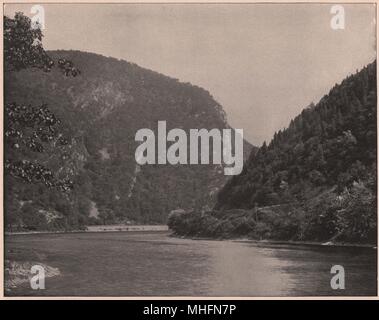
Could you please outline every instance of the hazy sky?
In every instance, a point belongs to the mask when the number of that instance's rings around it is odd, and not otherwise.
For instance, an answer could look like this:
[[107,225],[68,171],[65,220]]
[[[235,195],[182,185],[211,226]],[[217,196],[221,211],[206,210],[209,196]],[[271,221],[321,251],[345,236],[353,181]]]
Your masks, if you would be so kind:
[[[44,45],[46,49],[74,49],[97,53],[123,59],[170,76],[201,86],[210,91],[216,100],[223,105],[231,125],[237,128],[243,128],[245,137],[251,142],[259,145],[265,140],[270,140],[274,132],[287,126],[290,120],[312,101],[317,102],[334,84],[339,82],[346,76],[372,61],[376,57],[375,46],[375,7],[371,4],[343,5],[345,10],[345,29],[336,31],[331,28],[331,5],[309,4],[235,4],[231,5],[207,4],[174,4],[170,5],[154,4],[57,4],[44,6],[45,16]],[[14,11],[22,11],[30,16],[31,5],[7,5],[5,9],[7,15],[13,16]]]

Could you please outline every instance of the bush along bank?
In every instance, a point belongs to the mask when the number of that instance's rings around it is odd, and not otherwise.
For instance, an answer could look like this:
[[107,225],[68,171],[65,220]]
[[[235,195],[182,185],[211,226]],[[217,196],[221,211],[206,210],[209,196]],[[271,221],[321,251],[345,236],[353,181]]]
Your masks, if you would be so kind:
[[247,209],[214,210],[202,212],[198,211],[184,211],[176,210],[169,215],[168,223],[169,227],[176,235],[194,237],[203,237],[229,239],[245,237],[250,239],[259,240],[304,241],[361,244],[376,244],[377,235],[376,212],[376,195],[364,183],[360,182],[354,184],[352,188],[337,195],[334,189],[329,190],[310,200],[286,204]]

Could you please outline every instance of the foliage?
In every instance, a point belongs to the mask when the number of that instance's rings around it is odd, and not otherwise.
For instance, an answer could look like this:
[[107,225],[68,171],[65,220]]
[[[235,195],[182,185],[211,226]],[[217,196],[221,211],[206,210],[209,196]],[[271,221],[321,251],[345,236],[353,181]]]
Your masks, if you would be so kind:
[[[293,120],[287,129],[277,132],[269,144],[264,143],[256,153],[252,153],[241,174],[230,179],[218,195],[218,200],[214,210],[202,214],[195,212],[170,217],[169,225],[178,234],[201,236],[228,237],[245,236],[256,239],[315,241],[331,241],[376,243],[377,211],[376,124],[376,61],[334,87],[317,105],[312,104]],[[242,209],[242,213],[235,210]]]
[[[59,130],[60,120],[43,104],[36,107],[6,102],[4,110],[5,116],[5,131],[4,129],[6,155],[5,166],[6,173],[30,183],[42,182],[48,187],[58,187],[64,191],[69,191],[74,185],[68,176],[61,179],[55,177],[52,171],[32,156],[32,160],[25,159],[31,154],[26,150],[57,156],[63,161],[69,157],[68,151],[61,147],[68,146],[68,141]],[[31,19],[19,12],[12,18],[4,17],[4,59],[6,72],[18,71],[28,68],[37,68],[49,73],[54,65],[53,59],[47,54],[42,45],[42,32],[40,28],[31,25]],[[70,75],[75,76],[81,72],[73,66],[72,62],[65,59],[58,59],[58,66],[66,76]],[[53,149],[48,152],[48,148]]]
[[[68,193],[73,187],[74,165],[71,151],[72,147],[71,141],[66,138],[66,134],[69,129],[63,125],[56,115],[42,102],[32,106],[31,99],[27,99],[22,103],[15,102],[17,94],[10,99],[6,94],[4,110],[4,145],[5,157],[4,161],[5,177],[5,220],[7,226],[17,225],[21,228],[54,229],[58,227],[67,228],[67,218],[63,224],[50,221],[51,211],[46,211],[41,199],[51,197],[56,191],[47,191],[52,188]],[[53,59],[47,54],[42,45],[42,31],[37,27],[32,27],[30,19],[21,13],[16,13],[14,18],[4,17],[4,59],[5,79],[14,74],[19,74],[28,69],[37,69],[49,74],[55,64]],[[64,59],[59,59],[57,69],[66,76],[76,77],[80,72],[71,61]],[[68,196],[60,194],[61,199],[67,203],[73,200]],[[5,90],[9,89],[6,81],[5,81]],[[40,186],[48,187],[44,191]],[[22,184],[26,182],[27,186]]]
[[315,105],[311,105],[292,121],[287,129],[277,132],[269,144],[264,143],[255,155],[251,156],[242,174],[232,178],[219,194],[216,208],[251,208],[256,204],[263,206],[291,202],[295,200],[301,201],[311,198],[320,192],[336,185],[340,193],[345,187],[351,187],[354,181],[366,180],[372,171],[372,167],[376,162],[376,61],[356,74],[348,77],[339,85],[335,87]]
[[5,171],[12,176],[17,177],[28,183],[35,183],[42,182],[48,187],[58,187],[65,191],[72,189],[72,181],[67,177],[62,179],[58,179],[49,168],[39,163],[35,157],[31,160],[26,159],[30,151],[40,153],[47,153],[50,158],[54,156],[62,159],[62,161],[69,157],[66,147],[68,143],[67,139],[58,131],[57,126],[61,123],[50,110],[44,105],[36,107],[21,105],[14,103],[5,104],[5,129],[4,131],[6,156],[5,163]]
[[40,28],[31,26],[31,20],[26,16],[19,12],[15,14],[14,19],[4,16],[4,32],[3,37],[5,70],[14,70],[18,71],[27,68],[38,68],[49,71],[54,64],[53,60],[48,55],[45,51],[42,45],[42,32]]
[[206,212],[192,211],[170,214],[168,221],[169,228],[179,235],[202,237],[231,238],[245,237],[257,240],[265,239],[287,241],[314,241],[323,242],[328,241],[354,243],[376,243],[376,195],[363,182],[355,184],[349,191],[345,190],[341,195],[337,195],[334,190],[330,190],[318,196],[303,203],[295,203],[288,205],[279,205],[257,208],[250,210],[242,210],[230,209],[221,211],[213,210]]
[[346,239],[353,239],[357,241],[368,240],[375,242],[377,238],[377,207],[376,209],[377,201],[376,196],[363,182],[359,182],[354,184],[350,190],[345,190],[342,194],[341,205],[342,209],[339,210],[337,214],[337,227],[341,238]]
[[[4,63],[6,71],[18,71],[29,68],[35,68],[44,70],[46,72],[50,72],[55,63],[54,60],[50,57],[44,49],[42,43],[43,34],[38,25],[32,26],[31,19],[18,11],[12,19],[4,15],[3,27],[4,27],[3,35],[4,53]],[[58,68],[67,76],[76,76],[80,74],[80,70],[75,67],[71,61],[64,59],[58,59]]]

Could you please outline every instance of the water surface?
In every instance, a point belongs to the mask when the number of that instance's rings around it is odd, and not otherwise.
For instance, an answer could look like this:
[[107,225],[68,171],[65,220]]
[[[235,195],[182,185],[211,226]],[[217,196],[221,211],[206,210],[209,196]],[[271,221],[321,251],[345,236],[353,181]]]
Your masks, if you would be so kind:
[[[200,240],[183,239],[170,237],[168,232],[110,232],[104,233],[35,234],[5,236],[6,257],[16,258],[20,261],[33,259],[59,269],[62,275],[46,279],[46,290],[32,290],[27,283],[5,295],[90,296],[287,296],[376,295],[377,283],[377,271],[376,250],[367,248],[329,247],[322,246],[257,244],[249,242]],[[330,286],[330,268],[336,264],[344,266],[346,276],[346,290],[332,290]]]

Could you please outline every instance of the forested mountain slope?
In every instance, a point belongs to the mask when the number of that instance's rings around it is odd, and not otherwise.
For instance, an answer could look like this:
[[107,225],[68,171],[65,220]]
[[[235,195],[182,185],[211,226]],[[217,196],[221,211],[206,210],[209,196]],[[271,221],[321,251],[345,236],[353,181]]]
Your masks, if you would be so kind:
[[334,86],[316,105],[312,104],[306,108],[292,121],[287,129],[277,132],[269,144],[264,143],[258,151],[251,154],[242,173],[232,178],[218,194],[218,200],[214,210],[204,214],[194,212],[183,216],[173,215],[169,225],[178,233],[214,236],[235,236],[248,235],[254,238],[305,240],[330,240],[376,242],[377,211],[376,206],[377,182],[377,156],[376,61]]
[[[228,128],[224,111],[206,90],[140,67],[131,63],[90,53],[75,51],[58,51],[48,53],[54,59],[69,59],[82,71],[79,77],[67,77],[57,70],[46,72],[31,69],[5,73],[5,102],[36,105],[46,104],[61,121],[65,135],[69,138],[71,166],[74,188],[70,194],[62,194],[56,190],[47,190],[43,185],[25,184],[12,177],[6,177],[6,222],[7,226],[43,229],[77,228],[89,223],[164,223],[169,212],[174,209],[199,209],[213,206],[216,192],[227,180],[220,165],[152,165],[138,166],[135,160],[135,151],[138,144],[135,140],[135,133],[142,128],[149,128],[156,132],[158,120],[167,121],[167,131],[173,128],[181,128],[187,132],[194,128]],[[249,154],[251,146],[245,141],[243,150]]]
[[359,72],[346,78],[340,85],[336,85],[329,93],[323,97],[317,105],[312,104],[303,110],[301,114],[292,121],[287,129],[277,132],[269,144],[264,144],[257,153],[251,156],[242,174],[233,178],[222,190],[218,196],[217,208],[253,208],[255,204],[261,206],[285,203],[295,200],[303,200],[318,194],[321,190],[335,186],[341,191],[346,187],[350,187],[354,181],[365,181],[370,177],[376,177],[376,63],[374,62]]

